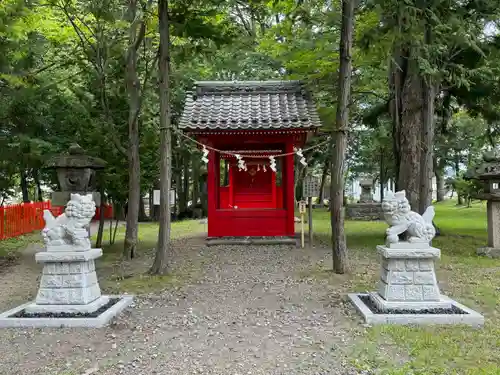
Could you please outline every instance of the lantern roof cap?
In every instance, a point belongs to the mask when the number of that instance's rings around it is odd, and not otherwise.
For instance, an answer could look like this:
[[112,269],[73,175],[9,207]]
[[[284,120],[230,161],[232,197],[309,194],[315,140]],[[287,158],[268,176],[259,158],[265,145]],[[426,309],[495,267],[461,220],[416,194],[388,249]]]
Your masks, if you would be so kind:
[[97,157],[87,155],[85,150],[80,146],[76,143],[72,143],[69,147],[67,151],[59,155],[53,157],[46,162],[45,167],[49,169],[68,168],[80,168],[101,169],[105,168],[107,164],[104,160]]
[[493,151],[489,151],[484,153],[483,154],[483,161],[480,165],[470,169],[466,172],[464,178],[468,179],[487,180],[500,179],[500,155],[499,155]]

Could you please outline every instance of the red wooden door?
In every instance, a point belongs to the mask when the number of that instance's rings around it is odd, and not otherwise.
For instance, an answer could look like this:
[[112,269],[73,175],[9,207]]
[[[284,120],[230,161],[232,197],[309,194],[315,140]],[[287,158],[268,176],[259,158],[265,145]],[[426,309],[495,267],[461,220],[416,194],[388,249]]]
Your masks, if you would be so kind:
[[234,203],[239,208],[274,208],[275,204],[273,202],[272,185],[273,183],[272,172],[269,168],[264,172],[263,168],[260,168],[256,165],[249,165],[247,171],[239,171],[237,167],[233,166]]

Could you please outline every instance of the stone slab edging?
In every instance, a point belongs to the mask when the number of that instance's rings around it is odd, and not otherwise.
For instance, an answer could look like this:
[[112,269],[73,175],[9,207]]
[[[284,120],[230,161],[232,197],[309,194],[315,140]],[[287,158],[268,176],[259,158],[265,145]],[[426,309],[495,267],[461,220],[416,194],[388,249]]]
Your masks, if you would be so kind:
[[92,313],[108,303],[110,300],[110,296],[102,296],[94,301],[88,304],[81,304],[73,305],[69,304],[63,305],[59,305],[47,304],[47,305],[32,303],[28,305],[25,309],[26,313],[34,314],[41,313]]
[[285,239],[258,239],[245,238],[241,239],[206,239],[206,246],[229,245],[293,245],[297,246],[297,240],[293,238]]
[[404,259],[427,258],[440,258],[440,249],[429,247],[419,249],[417,248],[391,248],[381,245],[377,245],[377,253],[385,258],[399,258]]
[[347,295],[354,305],[356,309],[363,317],[366,323],[372,325],[390,324],[407,325],[441,325],[462,324],[474,327],[482,327],[484,324],[484,317],[477,312],[461,304],[446,296],[442,295],[440,300],[448,302],[467,313],[468,314],[379,314],[373,313],[370,309],[360,298],[362,296],[370,296],[366,293],[351,293]]
[[36,253],[35,258],[37,263],[54,262],[83,262],[96,259],[103,255],[102,250],[103,249],[97,248],[87,250],[83,251],[42,251]]
[[53,328],[76,328],[80,327],[91,328],[100,328],[106,326],[112,318],[116,316],[133,302],[133,295],[110,295],[104,297],[109,297],[110,299],[119,298],[120,300],[108,309],[96,317],[80,318],[27,318],[9,317],[31,305],[33,302],[26,303],[15,308],[0,314],[0,328],[19,328],[23,327],[38,328],[42,328],[46,327]]

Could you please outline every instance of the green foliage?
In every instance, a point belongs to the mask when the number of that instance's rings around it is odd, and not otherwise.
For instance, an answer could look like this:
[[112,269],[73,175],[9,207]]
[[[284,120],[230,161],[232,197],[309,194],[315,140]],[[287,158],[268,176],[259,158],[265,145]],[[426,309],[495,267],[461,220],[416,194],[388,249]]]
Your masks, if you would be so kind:
[[478,193],[480,193],[484,190],[482,183],[477,180],[466,180],[463,178],[459,178],[454,180],[453,185],[457,193],[458,194],[465,198],[467,202],[467,206],[470,207],[472,200],[476,197]]
[[[10,0],[0,4],[0,108],[2,127],[0,138],[0,165],[5,166],[0,172],[0,193],[3,198],[16,194],[20,173],[26,173],[30,185],[35,183],[35,176],[50,187],[55,183],[54,174],[40,170],[47,157],[66,150],[70,143],[77,142],[91,154],[102,158],[108,162],[108,168],[100,181],[108,198],[118,203],[124,203],[128,194],[127,158],[123,151],[128,147],[128,99],[124,90],[125,70],[125,56],[128,22],[124,19],[125,5],[114,0],[100,1],[69,1],[47,0],[32,1],[28,7],[25,2]],[[237,27],[224,11],[217,11],[220,2],[198,2],[188,4],[184,2],[171,2],[171,11],[173,43],[171,53],[174,65],[172,101],[174,117],[178,117],[181,111],[186,89],[190,89],[191,77],[198,79],[202,76],[201,67],[207,65],[207,53],[215,55],[214,50],[236,35]],[[152,7],[146,13],[146,37],[139,51],[138,72],[142,86],[142,111],[140,117],[140,148],[142,168],[141,189],[144,194],[154,186],[158,178],[158,129],[157,68],[156,51],[158,44],[156,8]],[[191,69],[190,77],[185,75],[186,68]],[[176,151],[184,146],[177,142]]]

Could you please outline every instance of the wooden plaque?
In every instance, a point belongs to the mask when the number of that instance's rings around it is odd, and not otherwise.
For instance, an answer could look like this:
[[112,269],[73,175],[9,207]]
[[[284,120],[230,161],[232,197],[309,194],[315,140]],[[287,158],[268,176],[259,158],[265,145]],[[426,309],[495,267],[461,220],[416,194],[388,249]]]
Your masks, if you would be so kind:
[[299,213],[304,214],[306,211],[306,201],[300,201],[298,202],[299,208]]
[[312,176],[307,176],[304,178],[303,185],[303,196],[304,198],[313,197],[317,197],[321,194],[319,194],[320,190],[320,179],[316,177]]

